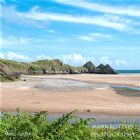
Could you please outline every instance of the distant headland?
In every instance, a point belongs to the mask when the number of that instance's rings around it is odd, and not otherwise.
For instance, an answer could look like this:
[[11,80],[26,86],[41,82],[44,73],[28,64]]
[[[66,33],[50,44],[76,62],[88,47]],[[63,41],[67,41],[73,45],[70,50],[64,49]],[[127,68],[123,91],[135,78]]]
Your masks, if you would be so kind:
[[19,78],[21,74],[31,75],[35,75],[52,74],[80,74],[84,73],[107,74],[117,74],[117,72],[108,64],[105,65],[101,64],[100,65],[96,67],[91,61],[89,61],[85,64],[82,66],[74,67],[64,63],[58,59],[48,60],[49,59],[34,61],[36,62],[19,62],[11,60],[0,59],[0,77],[1,81],[8,81],[15,80]]

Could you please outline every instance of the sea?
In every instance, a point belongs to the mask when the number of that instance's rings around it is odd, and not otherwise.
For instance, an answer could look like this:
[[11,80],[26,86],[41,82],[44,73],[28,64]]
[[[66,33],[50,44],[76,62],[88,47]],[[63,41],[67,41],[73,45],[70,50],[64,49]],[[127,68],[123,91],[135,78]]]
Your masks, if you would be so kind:
[[115,70],[119,73],[117,74],[140,74],[140,70]]

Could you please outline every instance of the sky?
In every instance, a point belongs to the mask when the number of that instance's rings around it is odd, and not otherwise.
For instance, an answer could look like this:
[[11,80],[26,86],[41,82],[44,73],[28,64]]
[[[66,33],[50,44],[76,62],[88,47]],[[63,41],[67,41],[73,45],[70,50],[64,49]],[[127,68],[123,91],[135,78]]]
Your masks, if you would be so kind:
[[75,66],[79,66],[82,65],[88,61],[92,61],[95,65],[99,65],[101,63],[105,64],[109,64],[116,69],[140,69],[140,0],[0,0],[0,18],[1,22],[0,25],[0,58],[9,59],[20,61],[34,61],[42,59],[55,59],[57,58],[61,60],[65,63]]

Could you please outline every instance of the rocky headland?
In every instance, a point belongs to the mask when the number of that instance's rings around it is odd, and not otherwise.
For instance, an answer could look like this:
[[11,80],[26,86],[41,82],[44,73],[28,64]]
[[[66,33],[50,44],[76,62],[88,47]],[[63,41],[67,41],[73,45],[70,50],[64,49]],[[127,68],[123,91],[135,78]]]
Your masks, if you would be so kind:
[[82,66],[76,67],[65,64],[61,61],[58,59],[49,60],[45,59],[46,60],[40,60],[33,62],[16,62],[18,61],[0,59],[0,80],[3,81],[7,81],[19,79],[21,74],[30,75],[35,75],[52,74],[80,74],[84,73],[109,74],[117,74],[116,72],[110,65],[106,64],[107,65],[100,64],[100,65],[96,67],[91,61],[89,61],[85,64]]

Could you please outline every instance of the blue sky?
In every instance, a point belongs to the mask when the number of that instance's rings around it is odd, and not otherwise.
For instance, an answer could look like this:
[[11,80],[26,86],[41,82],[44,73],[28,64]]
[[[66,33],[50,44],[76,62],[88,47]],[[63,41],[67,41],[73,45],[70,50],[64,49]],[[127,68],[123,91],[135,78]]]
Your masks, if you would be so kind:
[[0,49],[1,47],[0,57],[7,59],[11,59],[21,61],[34,61],[40,59],[50,59],[59,58],[64,62],[75,66],[82,65],[87,61],[90,60],[96,65],[101,63],[105,64],[107,63],[111,65],[116,69],[140,69],[140,0],[72,0],[1,0],[1,30]]

